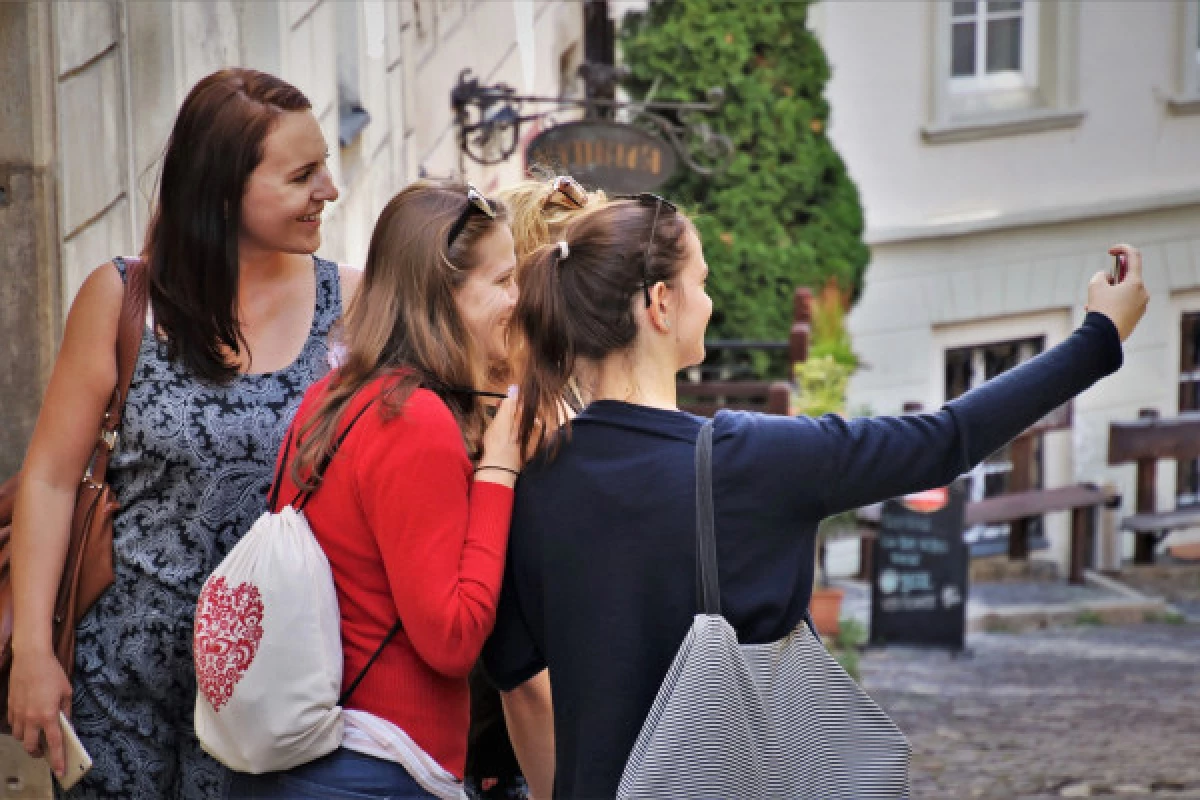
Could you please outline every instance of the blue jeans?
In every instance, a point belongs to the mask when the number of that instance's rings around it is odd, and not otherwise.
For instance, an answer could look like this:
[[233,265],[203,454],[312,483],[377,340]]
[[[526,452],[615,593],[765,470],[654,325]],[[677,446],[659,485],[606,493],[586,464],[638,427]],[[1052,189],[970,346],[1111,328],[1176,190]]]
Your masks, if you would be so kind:
[[228,796],[231,800],[407,800],[425,799],[433,797],[416,782],[402,765],[345,749],[340,748],[328,755],[286,771],[259,775],[235,773],[230,781]]

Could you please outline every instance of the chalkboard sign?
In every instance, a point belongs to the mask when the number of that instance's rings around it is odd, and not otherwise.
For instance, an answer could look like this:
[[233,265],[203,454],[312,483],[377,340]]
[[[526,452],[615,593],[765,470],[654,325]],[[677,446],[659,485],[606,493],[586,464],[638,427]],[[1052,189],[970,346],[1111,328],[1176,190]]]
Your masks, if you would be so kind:
[[961,482],[950,486],[891,500],[883,504],[873,561],[870,619],[870,645],[905,644],[942,646],[960,650],[964,648],[969,554],[963,539],[965,500],[965,490]]

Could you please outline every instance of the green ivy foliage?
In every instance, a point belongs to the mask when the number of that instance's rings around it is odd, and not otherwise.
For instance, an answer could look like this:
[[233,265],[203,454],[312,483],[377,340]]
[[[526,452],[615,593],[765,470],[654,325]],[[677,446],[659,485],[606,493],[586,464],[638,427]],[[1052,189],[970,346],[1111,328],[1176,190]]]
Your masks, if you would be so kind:
[[862,240],[864,222],[857,190],[827,135],[830,110],[823,93],[831,71],[818,41],[805,25],[810,0],[655,0],[646,13],[626,17],[620,40],[624,63],[632,70],[626,88],[639,100],[653,90],[653,100],[702,101],[711,87],[723,87],[727,96],[711,127],[733,139],[737,151],[727,170],[715,177],[700,176],[683,167],[664,192],[681,203],[692,213],[703,240],[711,273],[709,287],[716,309],[708,332],[712,338],[785,339],[790,329],[795,286],[822,287],[831,276],[853,298],[857,298],[870,253]]

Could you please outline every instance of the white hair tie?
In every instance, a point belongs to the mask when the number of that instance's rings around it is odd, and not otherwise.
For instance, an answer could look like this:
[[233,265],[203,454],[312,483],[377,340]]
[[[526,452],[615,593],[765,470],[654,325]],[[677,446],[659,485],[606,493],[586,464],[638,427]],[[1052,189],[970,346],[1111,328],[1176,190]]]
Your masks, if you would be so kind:
[[557,241],[557,245],[559,256],[559,261],[565,260],[569,256],[570,250],[567,242],[563,240]]

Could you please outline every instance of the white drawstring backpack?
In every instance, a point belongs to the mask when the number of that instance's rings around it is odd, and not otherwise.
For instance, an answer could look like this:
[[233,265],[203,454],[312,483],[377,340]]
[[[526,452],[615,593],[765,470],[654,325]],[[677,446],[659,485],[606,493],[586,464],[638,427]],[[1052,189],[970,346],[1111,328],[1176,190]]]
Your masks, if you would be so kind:
[[[302,511],[313,492],[300,492],[292,503],[273,513],[292,442],[290,435],[277,473],[268,508],[207,579],[199,596],[194,623],[194,660],[198,688],[194,714],[196,734],[205,752],[232,770],[254,774],[288,769],[326,755],[341,745],[343,733],[341,707],[401,625],[397,622],[354,682],[340,695],[343,663],[338,602],[329,563]],[[317,484],[354,424],[373,403],[368,403],[353,419],[314,472]]]

